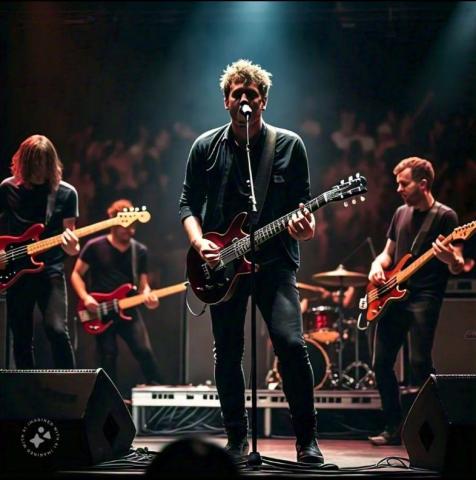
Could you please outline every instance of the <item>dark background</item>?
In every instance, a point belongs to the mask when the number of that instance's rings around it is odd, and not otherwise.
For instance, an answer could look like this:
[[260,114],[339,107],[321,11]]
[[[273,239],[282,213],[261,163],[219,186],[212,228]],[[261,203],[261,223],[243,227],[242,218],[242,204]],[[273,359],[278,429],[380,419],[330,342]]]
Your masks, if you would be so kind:
[[[313,192],[316,196],[362,165],[369,182],[367,201],[342,214],[342,204],[333,204],[316,216],[322,228],[314,240],[303,245],[300,281],[311,283],[311,274],[334,269],[346,257],[345,268],[367,272],[372,258],[367,242],[352,256],[352,251],[370,237],[378,252],[383,246],[391,212],[401,202],[395,192],[391,168],[404,155],[424,155],[433,161],[441,181],[436,185],[438,198],[456,209],[463,223],[474,218],[474,195],[469,195],[474,167],[474,118],[476,74],[476,17],[473,2],[3,2],[0,7],[1,91],[2,120],[0,149],[2,178],[8,175],[11,158],[21,141],[33,133],[43,133],[55,143],[65,166],[65,179],[77,187],[80,198],[80,226],[104,218],[107,205],[123,195],[147,206],[153,216],[151,223],[137,228],[137,238],[149,245],[152,286],[165,286],[183,280],[187,243],[178,219],[178,201],[187,154],[195,135],[229,121],[218,83],[224,67],[239,58],[249,58],[274,74],[266,118],[269,123],[301,133],[308,149]],[[158,311],[143,311],[166,383],[212,381],[212,360],[208,317],[195,318],[183,314],[183,296],[164,299]],[[358,120],[365,120],[369,134],[377,140],[379,127],[392,109],[400,120],[413,115],[411,143],[398,140],[392,155],[364,159],[336,149],[329,138],[338,129],[342,110],[354,112]],[[111,158],[112,146],[125,150],[137,144],[141,128],[149,131],[149,141],[162,131],[166,145],[156,161],[139,160],[131,173],[126,160],[122,172]],[[125,392],[143,378],[127,349],[121,346],[120,387]],[[78,367],[95,367],[93,338],[75,329],[71,314],[71,328],[78,345]],[[261,382],[273,359],[264,329],[259,325]],[[51,367],[47,342],[38,324],[36,344],[39,367]],[[445,124],[446,140],[436,148],[430,134],[437,120]],[[304,126],[310,122],[321,130],[314,138]],[[88,146],[103,145],[102,153],[94,156]],[[131,179],[130,186],[120,186],[124,175]],[[74,310],[75,298],[71,293],[70,310]],[[184,350],[186,332],[190,347]]]

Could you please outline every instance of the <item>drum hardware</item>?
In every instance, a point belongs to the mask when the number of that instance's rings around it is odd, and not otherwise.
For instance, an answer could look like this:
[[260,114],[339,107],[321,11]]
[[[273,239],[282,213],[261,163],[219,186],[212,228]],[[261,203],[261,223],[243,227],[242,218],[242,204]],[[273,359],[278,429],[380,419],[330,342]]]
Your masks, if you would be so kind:
[[[356,327],[355,344],[355,360],[344,371],[342,359],[343,342],[349,340],[343,329],[344,322],[350,325],[349,321],[344,319],[343,301],[345,289],[349,287],[362,287],[367,285],[367,277],[364,273],[350,271],[346,270],[341,263],[335,270],[321,273],[317,273],[312,276],[313,280],[324,286],[338,287],[338,317],[337,328],[339,336],[338,340],[336,344],[338,356],[338,364],[337,369],[339,386],[352,389],[371,388],[370,386],[375,384],[373,374],[369,366],[359,360],[359,330],[365,329],[360,318],[352,323]],[[362,368],[364,373],[360,375]],[[352,370],[354,377],[351,376]]]

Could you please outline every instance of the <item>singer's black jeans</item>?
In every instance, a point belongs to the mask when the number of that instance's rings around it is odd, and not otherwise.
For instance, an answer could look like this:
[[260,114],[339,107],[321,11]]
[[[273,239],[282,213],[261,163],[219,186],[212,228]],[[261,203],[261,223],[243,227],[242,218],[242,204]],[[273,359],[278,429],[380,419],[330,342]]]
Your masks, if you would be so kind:
[[55,368],[62,369],[75,369],[75,361],[68,330],[67,319],[67,295],[66,284],[64,275],[49,276],[44,272],[26,274],[17,280],[7,291],[7,312],[9,326],[13,334],[13,344],[16,369],[34,369],[35,365],[33,344],[34,320],[33,316],[35,305],[38,305],[43,318],[43,323],[47,337],[51,345],[52,355]]
[[[295,430],[297,435],[310,435],[315,429],[315,414],[313,398],[313,374],[305,342],[303,338],[302,322],[295,270],[287,267],[275,268],[256,272],[256,301],[268,329],[275,353],[279,359],[284,391],[289,404]],[[229,301],[210,307],[214,339],[215,379],[220,400],[224,424],[227,431],[235,429],[243,429],[247,422],[247,415],[244,396],[245,382],[242,366],[244,350],[244,328],[246,311],[250,290],[249,275],[241,278],[233,296]]]
[[407,300],[396,302],[388,306],[387,312],[372,325],[373,333],[373,368],[375,372],[377,385],[381,397],[382,405],[386,426],[392,429],[397,428],[403,421],[398,382],[394,370],[394,366],[399,349],[403,344],[409,332],[409,348],[410,382],[413,386],[421,386],[426,380],[430,374],[435,373],[431,353],[442,300],[440,297],[430,292],[412,292]]

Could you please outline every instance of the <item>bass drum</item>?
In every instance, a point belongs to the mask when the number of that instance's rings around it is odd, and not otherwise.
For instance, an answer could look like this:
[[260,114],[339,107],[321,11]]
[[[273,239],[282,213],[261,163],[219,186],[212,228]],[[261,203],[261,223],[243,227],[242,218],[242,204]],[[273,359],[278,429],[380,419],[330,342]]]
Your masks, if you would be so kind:
[[[331,365],[328,354],[320,343],[305,335],[304,336],[314,376],[314,389],[317,390],[321,389],[327,382],[331,373]],[[276,356],[275,358],[272,371],[269,372],[266,379],[268,386],[275,385],[271,388],[282,388],[282,382],[278,359]]]

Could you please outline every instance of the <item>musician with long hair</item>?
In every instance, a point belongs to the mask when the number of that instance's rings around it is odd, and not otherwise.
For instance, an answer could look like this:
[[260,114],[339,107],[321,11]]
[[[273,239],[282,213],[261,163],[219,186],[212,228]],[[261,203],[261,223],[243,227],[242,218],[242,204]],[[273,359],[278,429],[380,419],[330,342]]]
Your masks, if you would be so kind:
[[381,286],[386,280],[385,271],[396,265],[405,254],[412,253],[415,257],[431,248],[436,258],[432,259],[407,281],[407,287],[410,293],[406,299],[389,305],[380,318],[371,324],[373,343],[373,366],[382,403],[385,427],[381,433],[368,438],[375,445],[401,445],[402,410],[397,379],[393,367],[399,350],[410,333],[410,384],[420,387],[434,370],[431,353],[440,310],[449,274],[459,274],[463,269],[462,245],[443,244],[441,240],[459,224],[456,212],[449,207],[436,201],[432,193],[432,187],[435,176],[433,166],[428,160],[412,156],[400,161],[392,171],[396,177],[397,190],[405,203],[395,211],[387,233],[387,241],[383,251],[373,261],[368,279],[376,286]]
[[67,255],[76,256],[79,251],[79,240],[73,232],[78,214],[78,196],[75,188],[62,180],[62,164],[53,143],[44,135],[32,135],[23,141],[12,158],[11,167],[12,176],[4,179],[0,185],[0,222],[2,235],[20,236],[31,226],[38,223],[46,225],[40,238],[47,238],[58,234],[62,235],[63,244],[35,257],[46,264],[41,272],[22,275],[7,289],[7,310],[8,324],[13,334],[13,349],[16,368],[21,369],[35,368],[33,348],[34,307],[38,306],[41,313],[46,335],[50,343],[55,368],[71,369],[76,366],[67,325],[67,291],[64,270],[64,260]]
[[[273,127],[263,121],[262,115],[267,105],[272,74],[243,58],[228,66],[223,73],[220,84],[224,99],[224,108],[229,111],[231,123],[204,133],[196,139],[190,151],[180,203],[180,217],[191,245],[205,262],[213,268],[219,261],[219,247],[203,235],[209,231],[224,232],[238,213],[247,211],[250,191],[246,150],[247,132],[245,115],[249,114],[249,133],[250,155],[259,213],[258,228],[287,213],[296,210],[285,231],[261,246],[257,252],[256,295],[257,303],[268,329],[275,352],[280,361],[284,392],[289,403],[292,423],[296,434],[297,459],[302,462],[323,463],[323,456],[317,444],[317,430],[313,391],[313,373],[303,335],[299,298],[296,282],[296,271],[299,265],[299,253],[298,240],[310,240],[315,232],[315,216],[303,205],[311,199],[307,154],[302,139],[291,131]],[[248,453],[248,424],[245,406],[245,381],[242,366],[244,347],[244,328],[246,309],[250,292],[249,276],[239,280],[233,297],[210,307],[214,340],[215,379],[222,409],[222,416],[228,439],[227,450],[239,459]]]

